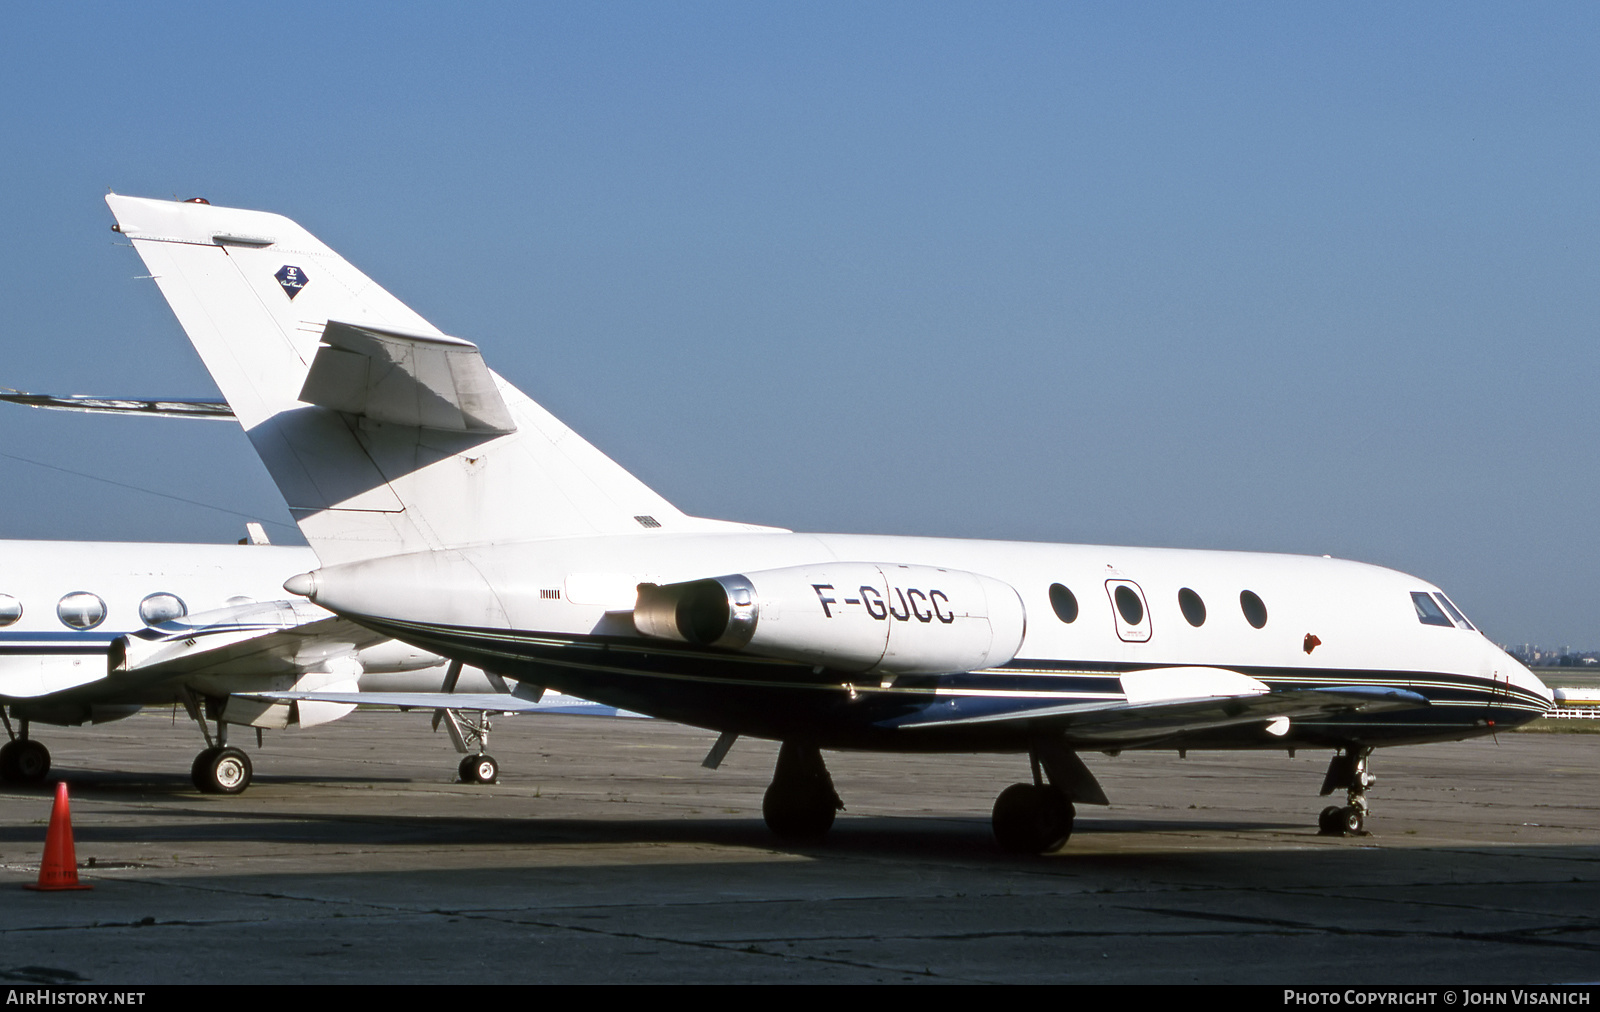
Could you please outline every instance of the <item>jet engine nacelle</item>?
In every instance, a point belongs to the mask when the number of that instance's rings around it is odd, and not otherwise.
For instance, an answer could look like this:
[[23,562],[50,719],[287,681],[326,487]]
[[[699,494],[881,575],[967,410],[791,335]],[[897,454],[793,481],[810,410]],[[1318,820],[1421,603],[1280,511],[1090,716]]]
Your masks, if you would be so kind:
[[1020,647],[1025,627],[1025,611],[1018,593],[1006,583],[973,573],[922,566],[861,563],[834,563],[762,571],[666,585],[641,584],[633,623],[642,635],[827,666],[844,671],[886,675],[955,673],[1008,663]]

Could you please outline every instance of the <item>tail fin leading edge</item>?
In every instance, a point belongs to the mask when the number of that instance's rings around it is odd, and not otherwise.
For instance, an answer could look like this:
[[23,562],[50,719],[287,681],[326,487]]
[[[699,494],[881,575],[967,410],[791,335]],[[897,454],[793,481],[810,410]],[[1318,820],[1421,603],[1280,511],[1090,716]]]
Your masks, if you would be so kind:
[[760,530],[753,526],[688,517],[484,365],[475,345],[445,335],[288,218],[264,212],[111,195],[106,198],[122,234],[132,242],[253,444],[323,565],[407,552],[509,540],[660,531]]

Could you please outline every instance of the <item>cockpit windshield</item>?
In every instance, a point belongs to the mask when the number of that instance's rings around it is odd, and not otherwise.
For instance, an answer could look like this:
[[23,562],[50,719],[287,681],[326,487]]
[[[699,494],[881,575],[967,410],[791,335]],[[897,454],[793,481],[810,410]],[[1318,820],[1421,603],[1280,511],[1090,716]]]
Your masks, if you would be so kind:
[[1420,623],[1453,628],[1454,624],[1429,594],[1421,592],[1413,592],[1411,595]]
[[1475,627],[1468,621],[1464,615],[1443,592],[1433,595],[1456,622],[1464,628],[1475,631]]

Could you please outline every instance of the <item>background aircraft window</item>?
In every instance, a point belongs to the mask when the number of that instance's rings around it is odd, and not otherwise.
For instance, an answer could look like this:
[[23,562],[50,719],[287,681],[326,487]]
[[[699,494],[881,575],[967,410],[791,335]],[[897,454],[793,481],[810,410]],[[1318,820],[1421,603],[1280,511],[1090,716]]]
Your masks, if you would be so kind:
[[1058,618],[1064,623],[1073,623],[1078,616],[1079,606],[1074,594],[1062,584],[1056,583],[1049,588],[1049,598],[1053,609]]
[[181,599],[171,593],[153,593],[144,598],[139,605],[139,616],[147,626],[184,617],[187,613],[186,605]]
[[106,606],[103,600],[96,595],[86,592],[75,592],[64,596],[58,604],[57,613],[61,623],[75,629],[91,629],[99,625],[106,618]]
[[1202,600],[1196,592],[1188,588],[1182,588],[1178,594],[1180,608],[1185,618],[1193,627],[1200,627],[1206,619],[1206,609]]
[[8,595],[0,595],[0,626],[8,626],[20,620],[23,612],[21,603],[15,598]]
[[1475,627],[1469,622],[1461,611],[1442,593],[1437,593],[1433,595],[1457,623],[1467,629],[1475,631]]
[[1131,626],[1137,626],[1143,621],[1144,609],[1139,597],[1129,586],[1117,586],[1114,595],[1117,608],[1126,622]]
[[1267,610],[1261,598],[1249,590],[1241,591],[1240,599],[1241,608],[1248,622],[1257,629],[1263,628],[1267,621]]
[[1454,628],[1454,623],[1444,613],[1428,594],[1420,592],[1412,592],[1411,596],[1420,622],[1424,624]]

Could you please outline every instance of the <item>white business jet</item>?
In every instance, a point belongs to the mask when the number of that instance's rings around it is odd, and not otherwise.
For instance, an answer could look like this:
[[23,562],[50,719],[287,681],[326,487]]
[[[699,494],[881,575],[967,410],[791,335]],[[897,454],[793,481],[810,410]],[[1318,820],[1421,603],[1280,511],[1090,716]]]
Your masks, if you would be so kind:
[[[486,751],[490,712],[615,713],[584,701],[510,695],[500,678],[473,671],[338,617],[308,602],[281,600],[283,579],[316,564],[310,549],[296,547],[32,541],[0,541],[0,713],[8,738],[0,750],[0,782],[37,784],[49,773],[51,753],[31,732],[31,724],[97,724],[130,716],[146,706],[182,703],[207,742],[190,770],[197,789],[212,793],[237,794],[249,786],[253,771],[248,753],[228,743],[228,726],[264,728],[307,727],[342,718],[360,704],[433,710],[463,756],[458,771],[466,782],[493,782],[499,766]],[[259,525],[251,524],[253,541],[264,541]]]
[[780,837],[820,838],[841,807],[820,749],[929,753],[987,751],[1027,755],[1033,776],[1000,792],[992,817],[996,839],[1010,851],[1050,851],[1070,836],[1076,805],[1108,803],[1080,752],[1134,749],[1333,749],[1322,793],[1345,789],[1348,803],[1326,808],[1318,824],[1326,834],[1364,832],[1372,750],[1380,746],[1467,738],[1525,723],[1552,706],[1546,686],[1477,631],[1439,587],[1397,571],[1325,557],[806,533],[686,516],[485,366],[477,345],[443,334],[291,220],[268,213],[110,195],[108,203],[258,451],[321,563],[285,588],[381,634],[523,681],[720,732],[705,764],[715,767],[740,734],[782,742],[763,815]]

